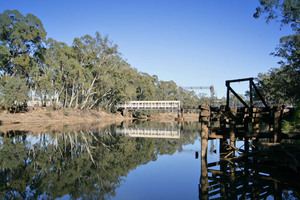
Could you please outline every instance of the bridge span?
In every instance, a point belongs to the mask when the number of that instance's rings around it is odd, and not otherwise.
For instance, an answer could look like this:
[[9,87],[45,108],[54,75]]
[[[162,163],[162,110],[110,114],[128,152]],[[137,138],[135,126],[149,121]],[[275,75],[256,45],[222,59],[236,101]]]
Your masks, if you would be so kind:
[[180,108],[181,104],[180,101],[130,101],[123,104],[119,105],[116,107],[130,110],[180,110],[181,106]]

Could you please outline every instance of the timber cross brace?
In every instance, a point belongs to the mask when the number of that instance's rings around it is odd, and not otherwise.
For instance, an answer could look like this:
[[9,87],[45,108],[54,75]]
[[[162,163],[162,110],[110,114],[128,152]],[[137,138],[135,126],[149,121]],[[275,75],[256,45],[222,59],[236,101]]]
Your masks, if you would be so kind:
[[[226,106],[229,110],[229,102],[230,98],[229,95],[231,91],[235,97],[236,96],[241,103],[247,108],[253,108],[253,89],[254,89],[257,95],[260,99],[266,108],[270,109],[270,108],[267,104],[256,86],[253,81],[254,78],[246,78],[244,79],[227,80],[226,82],[227,92]],[[230,83],[237,82],[242,82],[245,81],[249,81],[250,105],[247,104],[235,91],[231,88]]]

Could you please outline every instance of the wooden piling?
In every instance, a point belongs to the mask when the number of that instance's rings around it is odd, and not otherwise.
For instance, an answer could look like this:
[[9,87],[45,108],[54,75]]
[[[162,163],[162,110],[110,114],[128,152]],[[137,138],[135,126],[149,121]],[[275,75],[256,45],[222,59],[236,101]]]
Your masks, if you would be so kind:
[[274,125],[273,123],[274,137],[274,142],[276,143],[280,143],[282,138],[281,126],[283,110],[283,106],[277,106],[279,107],[275,107],[273,108],[274,116],[273,121]]

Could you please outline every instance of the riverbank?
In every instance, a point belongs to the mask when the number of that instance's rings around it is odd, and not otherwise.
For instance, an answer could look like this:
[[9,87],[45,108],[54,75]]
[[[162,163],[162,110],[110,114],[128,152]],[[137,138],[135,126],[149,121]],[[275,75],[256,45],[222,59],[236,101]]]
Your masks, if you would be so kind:
[[[73,130],[79,130],[83,128],[93,127],[96,128],[102,128],[111,124],[121,124],[125,120],[133,120],[134,118],[129,117],[127,118],[123,117],[120,112],[114,113],[108,113],[104,111],[88,110],[70,110],[66,109],[54,110],[48,110],[45,108],[40,108],[22,113],[8,113],[5,111],[0,112],[0,132],[5,133],[9,131],[28,131],[33,133],[37,133],[42,132],[45,130],[62,130],[66,127]],[[173,122],[177,116],[176,112],[172,113],[156,113],[142,119],[140,120],[148,120],[160,122]],[[184,115],[185,121],[198,121],[198,113],[189,113]]]
[[44,130],[62,130],[67,126],[71,128],[77,130],[84,126],[91,126],[96,124],[100,127],[104,127],[110,124],[117,124],[121,123],[125,118],[119,113],[110,114],[103,111],[87,110],[52,110],[50,111],[44,108],[37,109],[22,113],[10,113],[4,112],[0,113],[0,132],[5,132],[13,130],[23,131],[27,130],[34,133],[40,132]]
[[49,110],[43,108],[39,109],[33,110],[27,112],[21,113],[14,113],[16,114],[4,112],[0,113],[0,117],[1,125],[13,124],[26,123],[76,123],[95,122],[99,121],[104,122],[111,122],[120,121],[124,120],[123,116],[119,113],[110,114],[103,111],[87,110],[70,110],[66,109],[54,110],[49,111]]

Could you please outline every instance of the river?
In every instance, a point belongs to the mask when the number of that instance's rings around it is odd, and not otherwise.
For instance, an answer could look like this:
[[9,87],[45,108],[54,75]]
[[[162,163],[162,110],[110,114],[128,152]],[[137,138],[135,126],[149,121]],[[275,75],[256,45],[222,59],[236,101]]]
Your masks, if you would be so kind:
[[[278,199],[299,199],[299,186],[280,177],[267,170],[261,170],[250,165],[246,167],[228,163],[220,160],[220,140],[208,140],[207,158],[201,158],[201,124],[193,122],[178,123],[138,122],[124,123],[118,126],[113,125],[103,128],[79,129],[74,131],[71,127],[67,127],[62,131],[44,131],[39,134],[31,134],[25,131],[14,131],[4,134],[0,138],[0,199],[7,199],[154,199]],[[243,141],[236,144],[242,148]]]

